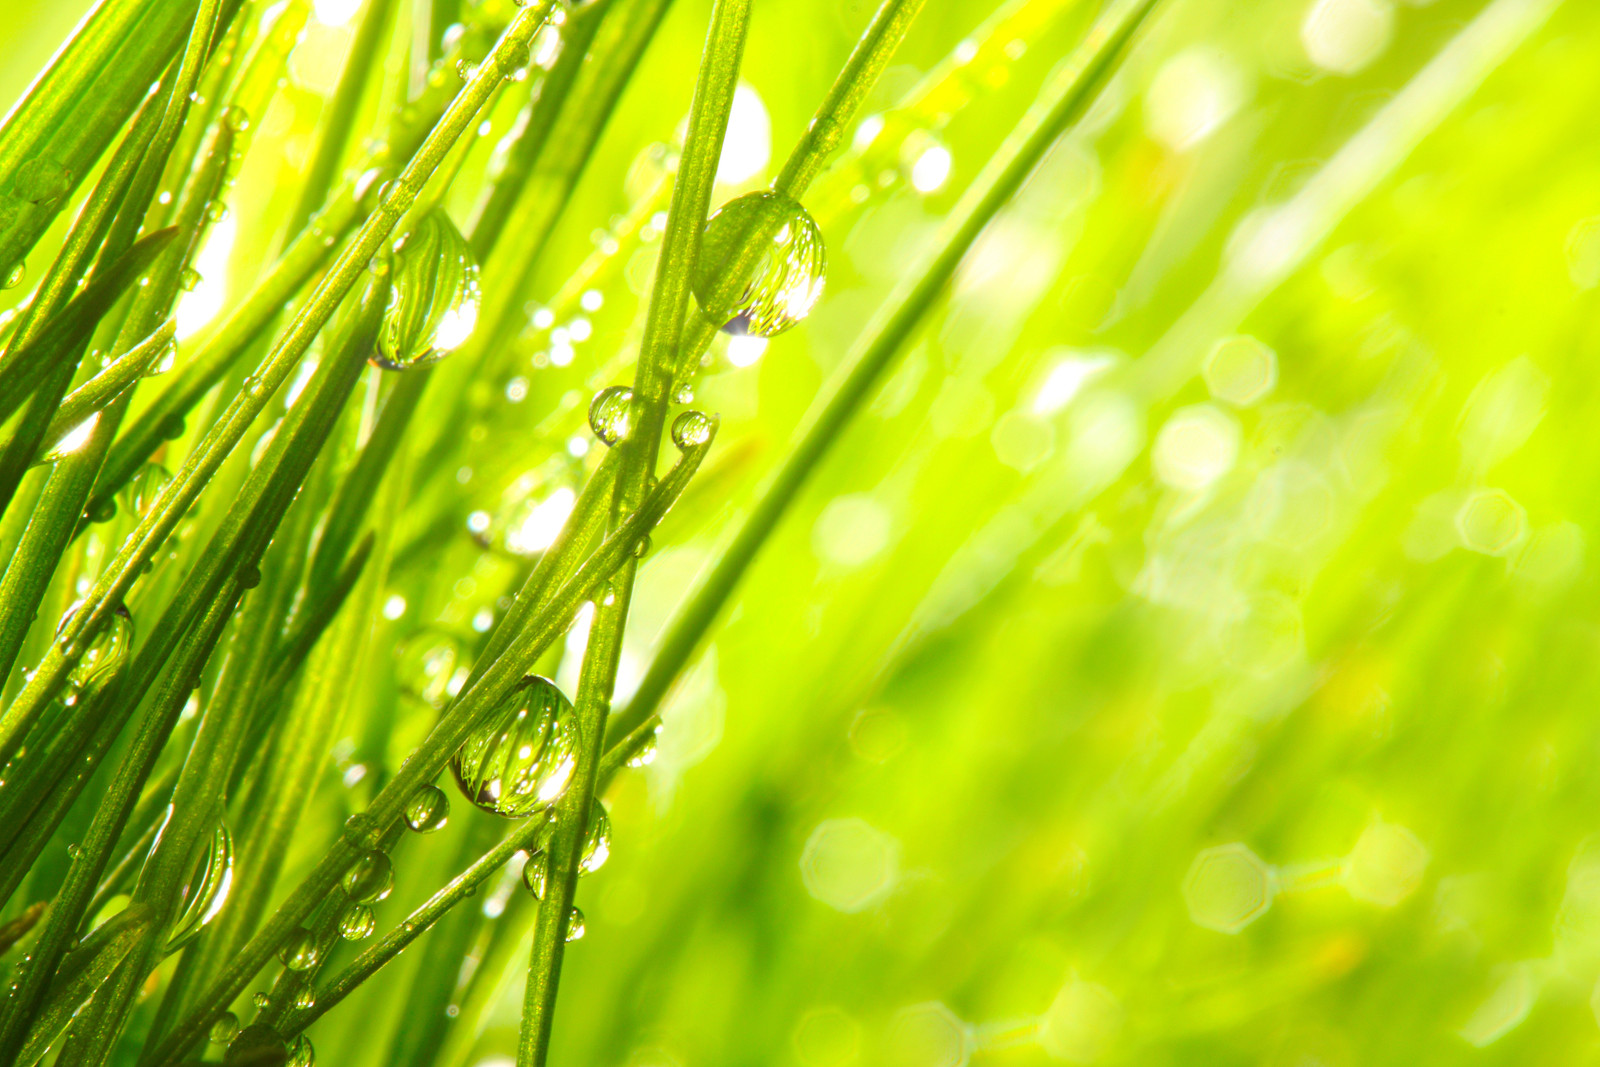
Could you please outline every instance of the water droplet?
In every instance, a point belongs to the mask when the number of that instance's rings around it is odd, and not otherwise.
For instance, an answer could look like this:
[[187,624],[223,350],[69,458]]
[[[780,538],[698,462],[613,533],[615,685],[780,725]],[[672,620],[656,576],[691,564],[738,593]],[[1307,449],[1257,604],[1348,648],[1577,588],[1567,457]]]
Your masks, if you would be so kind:
[[[68,677],[68,685],[75,692],[80,692],[92,683],[109,676],[107,672],[116,669],[129,653],[134,639],[133,618],[124,606],[119,605],[106,626],[81,655]],[[58,641],[62,638],[72,619],[82,604],[80,600],[71,606],[63,615],[56,632]],[[74,651],[63,647],[63,653],[70,656]]]
[[224,1067],[285,1067],[289,1062],[290,1055],[288,1047],[281,1036],[268,1025],[255,1024],[240,1031],[225,1051],[223,1061]]
[[596,800],[592,809],[578,865],[579,875],[587,875],[601,868],[609,858],[611,837],[611,825],[608,812],[603,804]]
[[213,224],[223,221],[228,215],[230,211],[229,205],[225,201],[215,199],[208,203],[205,213],[207,221]]
[[445,212],[436,209],[425,216],[395,248],[394,287],[379,336],[380,354],[373,357],[374,364],[388,369],[402,370],[435,362],[465,343],[475,327],[480,305],[479,268],[467,243]]
[[684,383],[677,391],[674,396],[674,402],[680,404],[688,404],[693,402],[694,398],[693,386],[692,383]]
[[117,512],[117,502],[113,499],[105,499],[91,505],[86,514],[89,521],[93,523],[105,523],[114,518]]
[[146,377],[159,375],[169,372],[174,365],[178,351],[178,346],[175,340],[167,343],[154,357],[145,373]]
[[632,548],[632,555],[636,558],[642,559],[648,554],[652,547],[652,543],[650,535],[646,534],[641,536]]
[[347,896],[355,903],[366,904],[383,900],[389,895],[393,885],[393,868],[389,857],[381,851],[373,850],[362,855],[344,876],[342,884]]
[[247,110],[234,103],[223,110],[222,118],[226,126],[235,134],[246,132],[250,129],[251,119]]
[[191,267],[186,267],[181,271],[179,282],[181,289],[186,292],[192,291],[198,287],[203,280],[198,271]]
[[9,289],[14,288],[22,283],[26,275],[26,261],[19,260],[5,272],[3,281],[0,281],[0,289]]
[[286,1067],[314,1067],[315,1055],[313,1046],[309,1038],[302,1034],[296,1037],[289,1045],[289,1057]]
[[232,1011],[225,1011],[212,1025],[209,1036],[211,1042],[215,1044],[226,1045],[230,1043],[238,1036],[240,1028],[238,1018]]
[[425,631],[403,643],[397,651],[397,676],[402,691],[436,708],[440,708],[452,694],[458,675],[464,683],[465,678],[461,655],[454,639],[447,634]]
[[408,828],[419,833],[431,833],[446,825],[449,813],[449,803],[446,794],[435,785],[429,784],[418,789],[406,806],[403,816]]
[[252,997],[252,1002],[258,1011],[264,1011],[270,1007],[271,1001],[269,994],[263,991],[255,993]]
[[245,565],[239,572],[239,584],[244,589],[254,589],[260,584],[261,576],[259,568],[254,565]]
[[577,731],[571,703],[550,679],[532,675],[506,697],[455,755],[450,765],[463,795],[483,810],[510,818],[523,818],[544,811],[562,795],[571,776],[576,757]]
[[226,903],[233,878],[233,844],[230,830],[220,819],[211,835],[198,850],[182,892],[180,912],[173,924],[166,946],[167,953],[174,952],[195,938],[206,924],[217,915]]
[[592,400],[588,414],[590,426],[597,437],[608,446],[613,446],[626,437],[631,429],[633,392],[629,388],[622,386],[611,386],[597,392]]
[[586,931],[585,918],[582,911],[574,905],[569,912],[569,925],[566,937],[566,941],[570,943],[581,939]]
[[66,852],[70,860],[76,861],[80,857],[81,853],[80,846],[76,843],[72,843],[67,846]]
[[24,161],[14,174],[13,187],[16,195],[27,201],[37,204],[51,205],[68,193],[72,185],[71,172],[55,160],[41,155]]
[[160,434],[165,440],[172,440],[181,436],[185,431],[185,421],[180,415],[170,415],[161,423]]
[[464,81],[469,81],[476,76],[478,69],[478,64],[472,62],[467,60],[462,60],[458,62],[456,69],[457,75]]
[[[708,219],[691,285],[705,315],[729,332],[769,337],[791,328],[808,314],[822,293],[826,263],[824,243],[817,225],[799,202],[765,190],[731,200]],[[715,290],[746,248],[760,248],[760,257],[748,282],[735,299],[717,302]]]
[[549,857],[545,849],[538,849],[525,861],[522,872],[523,884],[536,900],[543,900],[548,886],[549,866]]
[[280,949],[279,956],[281,961],[287,969],[294,971],[306,971],[316,966],[321,958],[321,951],[312,932],[302,927],[291,935]]
[[671,428],[671,436],[674,443],[679,449],[685,451],[704,444],[710,441],[715,430],[714,420],[700,411],[691,410],[680,413],[674,421]]
[[376,920],[375,913],[371,906],[363,904],[357,904],[350,907],[341,918],[339,925],[339,931],[342,938],[348,941],[358,941],[370,936],[376,930]]
[[654,762],[658,754],[659,748],[659,735],[660,731],[659,726],[646,740],[637,752],[628,760],[627,765],[632,768],[642,768],[648,766]]

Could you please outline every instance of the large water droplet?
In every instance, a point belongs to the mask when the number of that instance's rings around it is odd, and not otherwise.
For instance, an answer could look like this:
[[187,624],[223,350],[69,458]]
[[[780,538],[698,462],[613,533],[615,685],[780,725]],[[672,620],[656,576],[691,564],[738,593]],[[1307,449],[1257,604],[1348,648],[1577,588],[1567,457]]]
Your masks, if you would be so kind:
[[431,833],[446,825],[449,813],[449,802],[444,792],[433,784],[422,786],[412,797],[404,810],[403,817],[408,828],[419,833]]
[[313,1046],[309,1038],[303,1034],[296,1037],[289,1045],[289,1056],[287,1067],[314,1067],[315,1055]]
[[464,343],[475,328],[480,304],[479,269],[468,244],[445,213],[437,209],[424,216],[396,248],[392,295],[379,335],[379,353],[372,362],[388,369],[403,370],[437,361]]
[[[822,293],[826,266],[824,241],[815,222],[798,202],[770,191],[751,193],[728,202],[707,220],[691,285],[704,314],[728,332],[771,337],[794,326],[810,312]],[[717,301],[715,289],[743,252],[753,246],[761,250],[753,273],[741,292],[731,300]]]
[[285,1067],[289,1063],[290,1055],[288,1047],[281,1036],[269,1026],[258,1024],[243,1029],[228,1046],[223,1058],[224,1067]]
[[586,924],[583,912],[574,905],[569,912],[569,924],[566,938],[566,942],[573,942],[581,939],[586,932]]
[[536,900],[543,900],[548,887],[549,859],[548,853],[543,849],[538,849],[525,861],[522,872],[522,878],[524,885]]
[[584,842],[580,855],[578,870],[580,875],[587,875],[601,868],[609,858],[611,838],[611,825],[608,812],[604,805],[597,800],[592,808]]
[[[134,640],[134,627],[132,617],[125,606],[119,605],[108,624],[83,653],[67,678],[71,697],[80,693],[89,685],[108,676],[128,655]],[[61,637],[83,603],[79,601],[71,606],[63,615],[57,627],[57,639]]]
[[390,894],[393,884],[393,868],[389,857],[381,851],[374,850],[364,853],[346,873],[342,882],[346,894],[354,903],[367,904],[383,900]]
[[450,765],[463,795],[483,810],[510,818],[523,818],[545,810],[562,795],[571,776],[576,757],[577,731],[571,704],[551,680],[532,675],[508,695],[453,757]]
[[304,971],[315,967],[320,961],[322,953],[314,935],[309,929],[301,928],[291,935],[280,948],[279,957],[286,968],[292,971]]
[[674,421],[671,428],[671,436],[674,443],[679,449],[684,451],[709,442],[715,430],[715,423],[710,417],[697,410],[689,410],[681,413]]
[[372,907],[364,904],[357,904],[352,906],[340,917],[339,930],[342,939],[349,941],[359,941],[369,936],[376,930],[376,916]]
[[597,392],[591,401],[588,416],[591,428],[597,437],[609,447],[626,438],[631,429],[633,392],[625,386],[611,386]]
[[209,1039],[213,1044],[226,1045],[230,1043],[238,1036],[240,1029],[238,1017],[231,1011],[225,1011],[213,1024],[209,1033]]
[[197,936],[203,927],[215,917],[226,903],[233,878],[233,845],[231,833],[226,825],[220,821],[194,860],[189,878],[183,889],[181,910],[172,927],[166,946],[167,953],[176,951]]

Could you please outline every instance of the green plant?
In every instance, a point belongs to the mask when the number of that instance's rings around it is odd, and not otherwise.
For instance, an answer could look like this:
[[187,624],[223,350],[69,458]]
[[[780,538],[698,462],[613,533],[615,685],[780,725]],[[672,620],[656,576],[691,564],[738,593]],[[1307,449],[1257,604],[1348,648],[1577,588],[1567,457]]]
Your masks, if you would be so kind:
[[[850,356],[829,396],[700,591],[687,600],[637,694],[610,720],[638,563],[712,451],[718,420],[687,407],[723,327],[771,333],[804,317],[820,293],[823,254],[804,201],[922,6],[917,0],[885,0],[770,189],[708,218],[750,20],[749,0],[715,3],[683,140],[596,264],[584,264],[555,300],[585,302],[620,242],[660,237],[641,334],[602,366],[607,378],[633,362],[632,386],[603,388],[588,405],[512,382],[523,411],[489,467],[530,446],[550,465],[577,465],[564,443],[582,412],[606,452],[536,546],[507,546],[474,519],[482,557],[430,590],[490,585],[466,641],[438,643],[417,630],[418,673],[396,680],[379,645],[393,633],[390,578],[431,560],[448,572],[466,482],[460,427],[474,424],[522,345],[521,287],[575,198],[610,113],[667,10],[659,0],[599,0],[570,11],[557,4],[365,4],[341,74],[281,209],[281,253],[196,345],[181,344],[170,383],[142,380],[170,348],[173,312],[224,212],[254,210],[229,191],[273,100],[310,4],[107,2],[95,10],[0,130],[0,264],[48,256],[54,218],[81,202],[1,355],[0,536],[8,560],[0,587],[0,871],[17,971],[0,1013],[0,1060],[169,1065],[192,1059],[210,1034],[231,1062],[310,1062],[305,1030],[424,933],[430,961],[397,999],[427,1008],[398,1058],[455,1062],[469,1024],[446,1025],[460,958],[509,967],[521,930],[457,907],[522,852],[527,883],[537,887],[518,1062],[546,1062],[565,944],[583,932],[576,885],[610,850],[598,797],[655,737],[658,706],[807,477],[905,349],[978,236],[1094,99],[1157,0],[1116,0],[976,179]],[[438,828],[441,774],[487,731],[501,731],[493,790],[533,789],[508,834],[476,812],[444,870],[407,860],[406,831]],[[521,705],[528,675],[548,665],[581,612],[589,621],[571,711]],[[362,954],[321,978],[341,941],[369,937],[398,865],[441,888]],[[326,752],[351,725],[359,731],[346,761],[362,791],[346,813],[313,796]],[[243,1029],[235,1012],[275,957],[284,965]],[[485,166],[474,130],[510,126],[498,166]],[[460,236],[442,204],[481,203],[469,237]],[[657,480],[664,438],[676,454]],[[489,992],[467,992],[481,1019]],[[74,198],[103,155],[93,188]]]

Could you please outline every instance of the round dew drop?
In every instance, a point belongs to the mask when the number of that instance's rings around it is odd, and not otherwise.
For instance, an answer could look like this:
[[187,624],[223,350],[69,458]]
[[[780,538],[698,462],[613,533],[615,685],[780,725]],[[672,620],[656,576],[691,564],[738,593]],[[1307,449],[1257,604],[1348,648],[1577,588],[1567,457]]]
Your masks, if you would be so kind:
[[449,813],[448,797],[436,786],[430,784],[420,788],[412,797],[404,810],[403,817],[408,828],[417,833],[431,833],[446,825]]
[[523,818],[546,811],[565,791],[575,765],[578,735],[571,703],[549,678],[529,676],[500,703],[451,760],[451,770],[464,796],[482,810],[509,818]]
[[238,1018],[232,1011],[226,1011],[213,1024],[209,1033],[209,1039],[213,1044],[226,1045],[230,1043],[238,1036],[240,1028]]
[[569,925],[566,937],[566,941],[570,943],[581,939],[586,934],[586,926],[584,914],[578,907],[573,906],[569,914]]
[[[820,230],[805,208],[793,199],[768,191],[746,194],[727,203],[708,219],[690,285],[705,316],[730,333],[770,337],[793,327],[811,311],[822,293],[826,267],[825,245]],[[734,294],[719,292],[727,285],[727,277],[746,250],[755,250],[757,258],[748,282]]]
[[321,951],[311,931],[301,928],[289,937],[279,952],[280,960],[287,969],[293,971],[305,971],[315,967],[321,960]]
[[354,904],[340,918],[339,929],[340,936],[347,941],[358,941],[369,937],[376,930],[376,917],[372,907],[365,904]]
[[345,892],[352,902],[359,904],[368,904],[384,900],[393,888],[393,868],[389,857],[381,851],[374,850],[364,853],[346,873],[342,881]]
[[628,436],[631,428],[633,392],[629,388],[622,386],[611,386],[597,392],[591,402],[588,415],[590,425],[597,438],[608,446],[614,446]]
[[715,430],[715,421],[700,411],[690,410],[681,413],[674,421],[671,428],[671,436],[675,445],[682,451],[705,444],[711,440]]
[[414,229],[399,242],[394,249],[393,290],[379,333],[379,351],[370,361],[384,369],[405,370],[435,362],[466,342],[476,325],[480,305],[479,268],[465,239],[444,211],[437,208],[420,220]]
[[315,990],[311,985],[307,984],[300,989],[293,1002],[295,1009],[306,1010],[312,1008],[315,1004]]

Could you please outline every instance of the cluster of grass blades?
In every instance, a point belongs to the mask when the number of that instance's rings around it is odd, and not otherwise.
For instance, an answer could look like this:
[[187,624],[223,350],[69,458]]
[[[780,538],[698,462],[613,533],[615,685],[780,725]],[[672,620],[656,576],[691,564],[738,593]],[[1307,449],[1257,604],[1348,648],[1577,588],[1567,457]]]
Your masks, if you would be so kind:
[[[983,229],[1101,92],[1156,0],[1109,3],[889,295],[728,549],[682,608],[641,685],[612,713],[636,573],[669,509],[687,495],[712,506],[695,479],[716,441],[718,418],[692,406],[697,384],[735,343],[754,344],[803,320],[823,293],[828,223],[872,147],[844,144],[922,3],[884,0],[770,187],[711,203],[752,19],[749,0],[714,3],[680,144],[648,153],[635,207],[529,324],[527,286],[553,231],[566,220],[608,118],[665,18],[666,0],[362,3],[313,133],[265,210],[242,200],[237,185],[313,11],[308,0],[107,0],[95,7],[0,127],[0,275],[38,284],[8,317],[0,371],[0,680],[0,896],[9,984],[0,1005],[0,1063],[176,1065],[219,1054],[225,1064],[311,1064],[311,1028],[418,942],[424,961],[397,997],[413,1013],[390,1062],[457,1062],[504,973],[526,967],[517,1062],[545,1063],[567,944],[585,933],[577,888],[610,852],[606,789],[651,755],[663,700],[807,477],[880,383]],[[583,400],[507,370],[527,363],[530,337],[543,333],[535,365],[564,367],[615,287],[624,246],[651,252],[640,321],[601,369],[624,379]],[[448,575],[464,485],[514,461],[536,480],[575,471],[583,481],[514,522],[475,511],[466,522],[482,559]],[[210,323],[175,342],[210,239],[225,223],[275,245]],[[474,611],[451,641],[413,625],[408,658],[378,654],[395,620],[441,609],[390,593],[390,577],[421,567]],[[464,906],[513,862],[533,906],[519,925]],[[476,457],[487,391],[519,405],[496,455]],[[352,792],[334,807],[313,798],[330,748],[349,729],[356,749],[337,754]],[[376,911],[404,866],[434,890],[399,922]],[[587,636],[570,696],[547,677],[576,623]],[[903,123],[956,72],[949,64],[890,115]],[[455,856],[408,857],[452,819]],[[459,1009],[458,971],[465,957],[480,970]],[[486,162],[489,130],[506,131]]]

